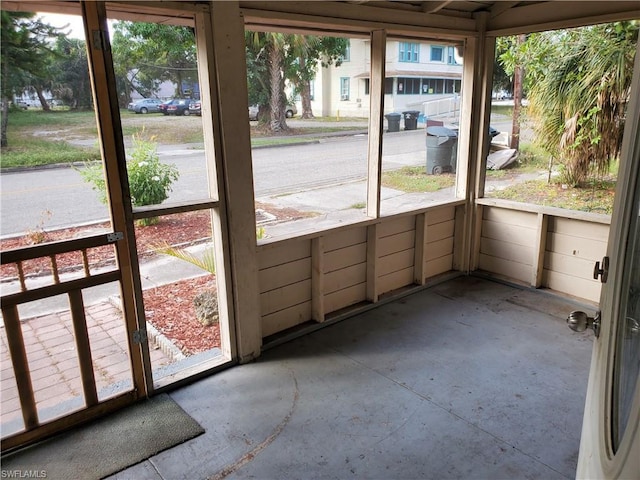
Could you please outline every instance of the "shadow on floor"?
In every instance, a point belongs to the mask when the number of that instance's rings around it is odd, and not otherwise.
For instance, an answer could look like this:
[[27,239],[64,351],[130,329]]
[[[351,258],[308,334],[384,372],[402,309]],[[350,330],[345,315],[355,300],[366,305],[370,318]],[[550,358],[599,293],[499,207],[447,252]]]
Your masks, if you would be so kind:
[[257,362],[232,368],[170,394],[207,432],[109,478],[114,479],[155,479],[256,478],[260,479],[361,478],[480,478],[574,478],[593,337],[587,333],[577,334],[567,329],[564,319],[575,304],[541,292],[523,290],[481,279],[468,277],[453,280],[346,320],[266,352]]

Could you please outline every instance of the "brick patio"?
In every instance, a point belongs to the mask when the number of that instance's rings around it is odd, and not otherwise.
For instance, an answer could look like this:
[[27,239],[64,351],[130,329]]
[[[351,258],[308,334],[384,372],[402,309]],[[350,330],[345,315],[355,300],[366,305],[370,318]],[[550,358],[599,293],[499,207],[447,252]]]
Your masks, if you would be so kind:
[[[40,421],[48,420],[84,407],[82,386],[70,312],[64,311],[27,319],[21,322],[37,407]],[[91,347],[96,385],[99,400],[103,400],[131,388],[132,380],[124,324],[120,310],[110,303],[100,303],[85,308],[87,325]],[[4,323],[0,329],[0,343],[2,436],[18,431],[23,428],[22,418],[16,383],[9,353]],[[154,369],[167,365],[172,361],[162,350],[150,346],[151,363]]]

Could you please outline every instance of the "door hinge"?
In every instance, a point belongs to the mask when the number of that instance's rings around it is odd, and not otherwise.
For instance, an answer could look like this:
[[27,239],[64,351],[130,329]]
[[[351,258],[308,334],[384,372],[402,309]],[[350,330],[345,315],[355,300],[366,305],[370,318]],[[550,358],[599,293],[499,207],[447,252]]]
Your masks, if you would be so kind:
[[132,338],[134,343],[137,344],[142,344],[142,343],[147,341],[147,334],[146,329],[139,329],[132,332]]
[[604,256],[602,260],[602,267],[600,262],[596,262],[594,268],[593,276],[594,280],[597,280],[599,276],[601,283],[606,283],[608,278],[609,264],[609,256]]
[[107,234],[107,240],[109,243],[113,243],[117,241],[121,240],[125,237],[124,236],[122,232],[113,232]]

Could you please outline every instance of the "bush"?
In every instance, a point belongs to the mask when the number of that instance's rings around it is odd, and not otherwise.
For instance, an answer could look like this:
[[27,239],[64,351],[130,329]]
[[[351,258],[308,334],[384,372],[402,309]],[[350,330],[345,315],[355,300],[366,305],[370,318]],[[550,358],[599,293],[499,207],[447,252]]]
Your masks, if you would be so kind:
[[[172,183],[180,177],[176,165],[160,163],[157,151],[157,143],[152,139],[145,139],[140,132],[132,136],[133,144],[133,153],[127,163],[127,170],[131,199],[133,206],[158,205],[168,198]],[[85,165],[85,167],[80,173],[84,180],[92,184],[93,189],[98,192],[103,203],[107,203],[106,187],[102,164]],[[140,224],[147,225],[157,223],[157,217],[140,220]]]

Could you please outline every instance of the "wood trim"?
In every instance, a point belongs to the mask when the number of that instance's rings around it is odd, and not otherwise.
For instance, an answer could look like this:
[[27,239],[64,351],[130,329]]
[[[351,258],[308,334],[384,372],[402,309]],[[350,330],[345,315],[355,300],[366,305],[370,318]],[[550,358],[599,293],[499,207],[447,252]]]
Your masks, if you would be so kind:
[[543,206],[539,205],[517,202],[509,200],[486,198],[478,198],[475,203],[489,207],[495,207],[526,212],[536,213],[541,213],[551,217],[555,217],[582,220],[584,221],[609,225],[611,224],[611,217],[608,215],[564,209],[556,207]]
[[48,256],[97,247],[114,243],[118,240],[114,238],[110,238],[110,234],[100,234],[93,236],[55,242],[41,244],[18,249],[4,250],[0,258],[0,262],[2,265]]
[[315,321],[320,323],[325,321],[324,296],[324,275],[324,237],[319,237],[312,240],[311,246],[312,288],[312,294],[311,299],[312,303],[311,312],[311,318]]
[[368,151],[367,200],[366,213],[368,217],[376,218],[380,216],[382,164],[382,149],[384,121],[384,95],[385,73],[386,43],[386,33],[382,30],[377,30],[371,33],[370,55],[371,59],[370,86],[370,102]]
[[452,268],[455,270],[463,270],[464,259],[465,257],[464,246],[465,226],[467,222],[466,217],[466,205],[461,205],[455,208],[454,238],[453,261]]
[[535,288],[541,287],[543,283],[543,278],[544,262],[546,250],[546,244],[548,229],[548,216],[539,212],[537,219],[535,243],[533,249],[531,286]]
[[134,391],[141,397],[146,396],[152,387],[151,367],[149,358],[148,343],[135,344],[130,333],[136,330],[146,330],[144,307],[141,293],[142,289],[135,240],[135,234],[127,172],[126,158],[113,62],[109,40],[105,2],[89,1],[82,0],[81,5],[84,22],[89,68],[98,132],[101,142],[101,151],[105,172],[105,177],[113,230],[123,232],[125,237],[116,244],[116,253],[121,282],[123,315],[126,323],[127,339],[132,365]]
[[77,352],[85,403],[88,407],[98,404],[98,398],[93,367],[92,355],[89,338],[82,294],[81,290],[72,290],[68,294]]
[[366,300],[374,303],[378,301],[378,296],[377,261],[378,253],[377,224],[372,224],[367,229],[367,257],[366,280]]
[[426,280],[426,247],[427,231],[428,227],[425,213],[421,213],[416,216],[415,227],[414,267],[414,283],[420,285],[424,285]]
[[193,211],[217,208],[219,207],[219,201],[211,199],[209,200],[205,200],[190,202],[186,202],[170,205],[134,207],[133,210],[133,218],[137,220],[140,219],[188,212]]
[[[2,310],[10,355],[16,381],[23,419],[26,431],[37,427],[39,423],[29,366],[25,348],[18,310],[16,305],[3,306]],[[3,450],[4,448],[4,438],[3,441]]]
[[43,299],[45,298],[67,293],[73,290],[78,290],[121,280],[121,272],[116,270],[100,274],[71,280],[64,282],[6,295],[0,299],[2,308]]

